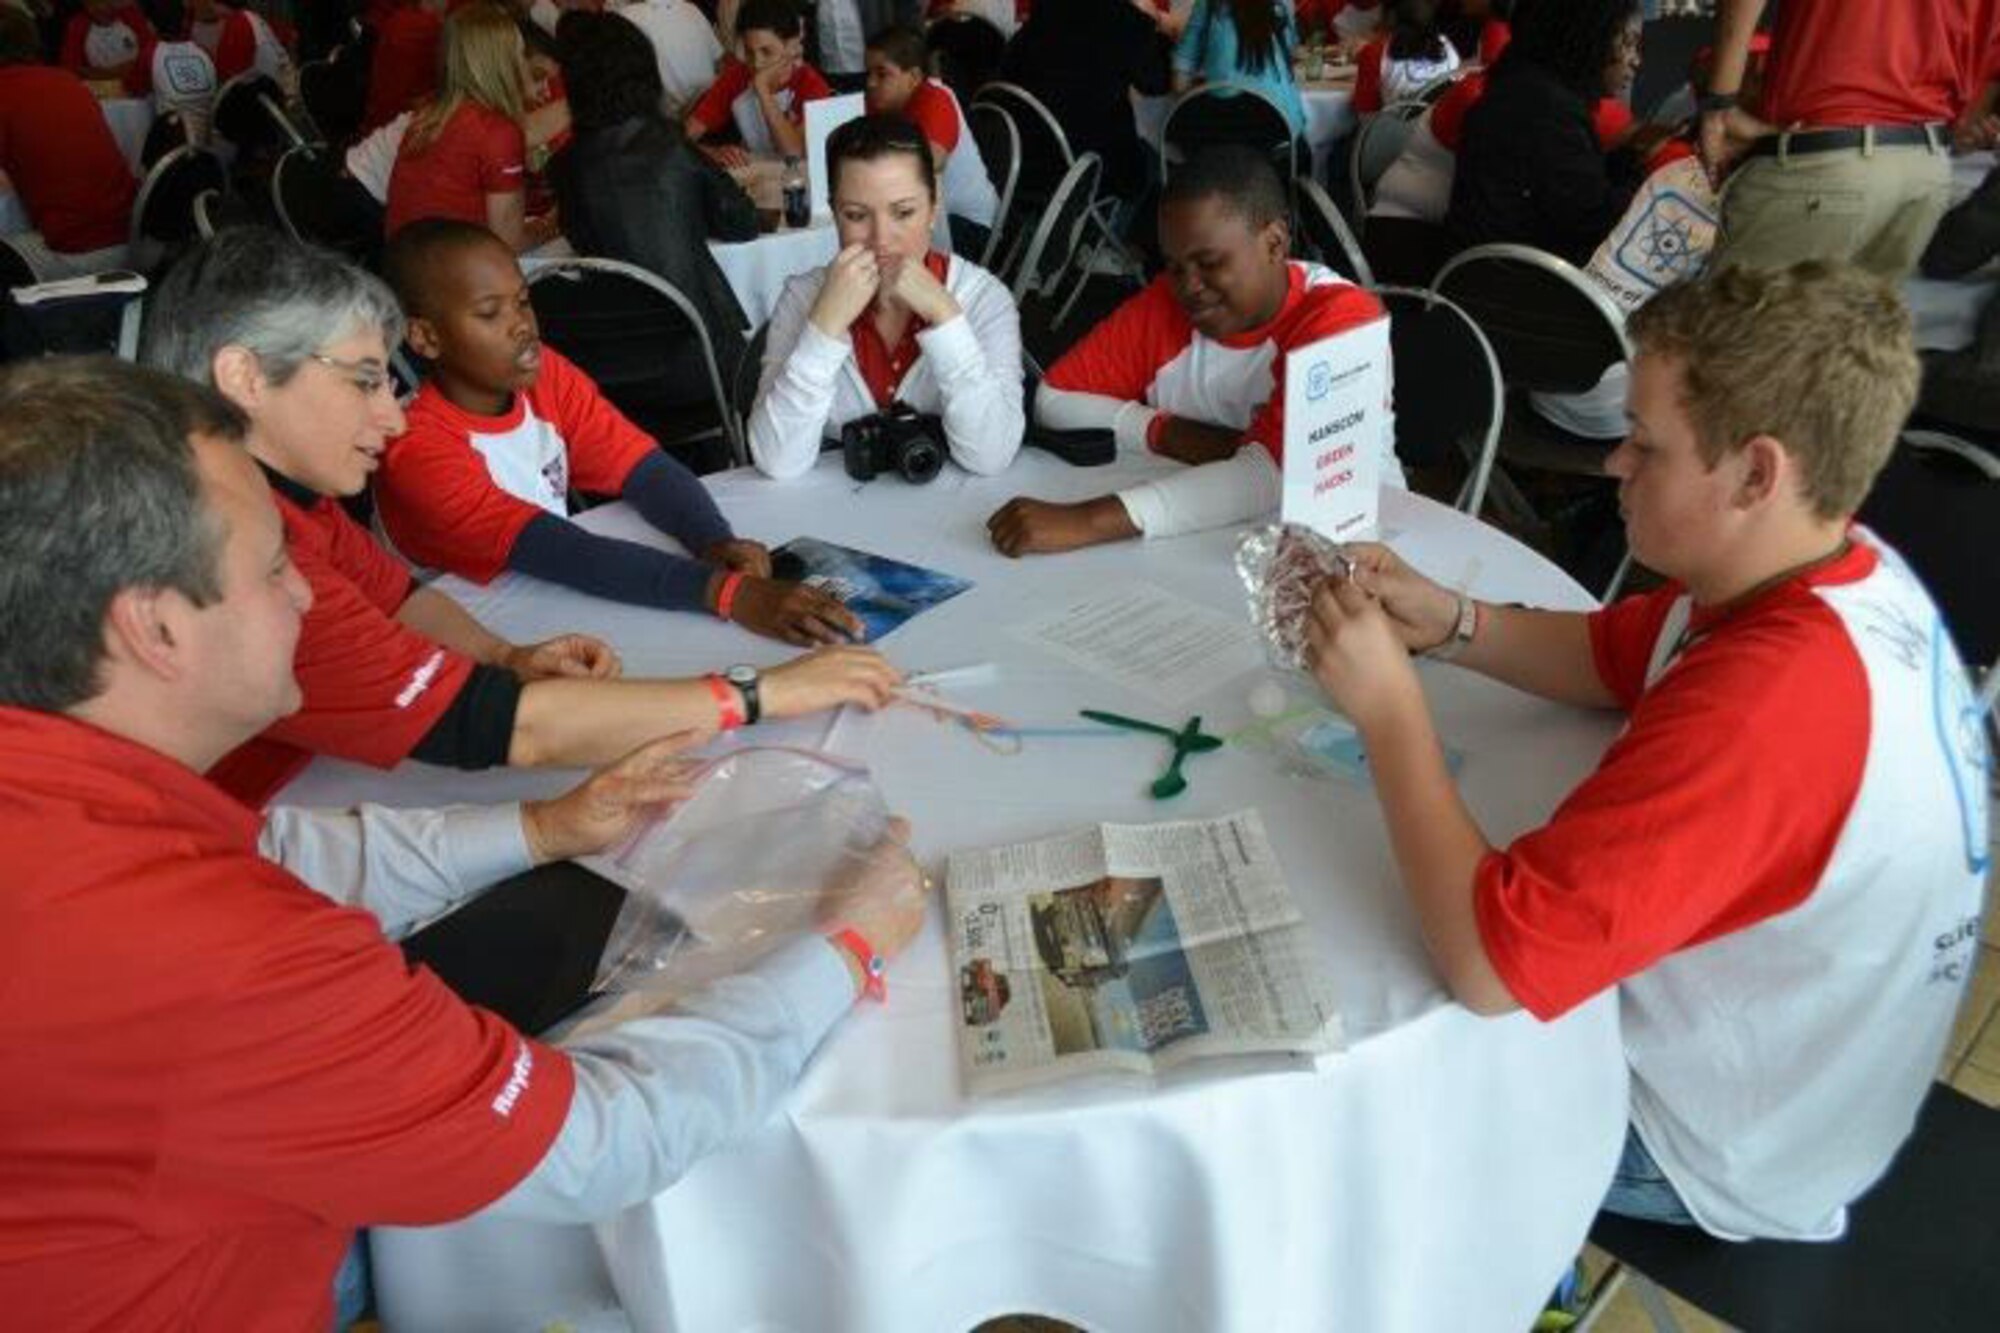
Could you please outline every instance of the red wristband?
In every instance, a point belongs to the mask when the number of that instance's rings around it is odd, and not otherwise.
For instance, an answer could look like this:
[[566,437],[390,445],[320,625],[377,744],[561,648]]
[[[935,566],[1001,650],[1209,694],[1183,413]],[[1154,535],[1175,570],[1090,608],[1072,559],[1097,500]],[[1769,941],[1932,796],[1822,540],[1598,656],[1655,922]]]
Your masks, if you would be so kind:
[[844,924],[826,936],[830,943],[852,955],[860,965],[864,978],[863,993],[866,997],[879,1001],[886,1000],[886,984],[884,978],[886,961],[856,928]]
[[737,729],[745,725],[747,720],[741,697],[736,688],[720,675],[710,674],[704,678],[718,707],[720,728],[725,731]]
[[716,600],[715,612],[718,617],[726,621],[732,619],[733,603],[746,576],[740,571],[733,570],[725,575],[719,587]]
[[1146,435],[1146,446],[1149,451],[1158,452],[1161,438],[1170,419],[1170,414],[1164,411],[1159,411],[1147,422]]

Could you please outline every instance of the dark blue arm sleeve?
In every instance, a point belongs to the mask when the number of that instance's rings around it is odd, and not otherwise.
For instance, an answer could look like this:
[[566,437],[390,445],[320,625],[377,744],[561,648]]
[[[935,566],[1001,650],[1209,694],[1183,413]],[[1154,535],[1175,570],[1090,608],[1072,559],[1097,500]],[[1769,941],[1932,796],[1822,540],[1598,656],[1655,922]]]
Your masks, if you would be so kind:
[[732,537],[732,530],[704,485],[687,467],[663,452],[656,452],[637,465],[628,476],[621,497],[657,529],[677,539],[689,553],[699,557],[715,543]]
[[626,540],[592,534],[568,520],[546,513],[535,515],[517,537],[508,558],[508,568],[618,602],[682,610],[707,610],[706,590],[715,568],[703,562]]

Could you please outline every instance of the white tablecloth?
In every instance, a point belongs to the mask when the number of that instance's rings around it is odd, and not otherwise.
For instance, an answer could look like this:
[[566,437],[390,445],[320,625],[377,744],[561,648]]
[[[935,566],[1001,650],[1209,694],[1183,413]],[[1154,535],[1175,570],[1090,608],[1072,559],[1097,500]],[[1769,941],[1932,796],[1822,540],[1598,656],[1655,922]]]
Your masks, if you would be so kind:
[[827,264],[838,252],[837,231],[830,220],[803,228],[776,231],[746,242],[728,243],[709,241],[709,247],[746,314],[749,329],[755,329],[769,319],[786,280],[794,274]]
[[[1313,155],[1313,172],[1316,179],[1327,180],[1332,148],[1355,127],[1351,84],[1331,85],[1309,85],[1301,87],[1301,98],[1306,117],[1306,138]],[[1157,152],[1166,117],[1175,99],[1172,95],[1151,97],[1135,95],[1133,99],[1137,127],[1141,138]]]
[[[1399,885],[1373,793],[1349,785],[1284,777],[1271,757],[1236,747],[1191,762],[1187,795],[1162,805],[1143,794],[1164,753],[1150,738],[1032,741],[1020,756],[1002,757],[908,709],[839,720],[835,748],[868,760],[891,806],[913,819],[915,850],[934,871],[949,850],[1049,834],[1099,820],[1147,821],[1257,807],[1333,973],[1351,1046],[1313,1070],[1186,1072],[1156,1088],[1131,1082],[1072,1085],[972,1105],[963,1097],[952,1034],[957,1003],[936,915],[891,973],[888,1006],[862,1006],[831,1036],[776,1120],[742,1148],[710,1158],[658,1199],[596,1229],[485,1222],[374,1233],[377,1295],[392,1331],[539,1329],[558,1317],[594,1329],[618,1296],[638,1329],[957,1332],[1000,1312],[1043,1311],[1100,1331],[1217,1333],[1341,1329],[1520,1333],[1578,1247],[1611,1176],[1624,1133],[1627,1088],[1612,994],[1546,1026],[1522,1014],[1485,1021],[1446,1001]],[[974,590],[905,624],[881,646],[906,669],[1000,662],[999,680],[956,697],[1027,724],[1069,721],[1083,705],[1156,716],[1156,707],[1019,643],[1009,629],[1067,597],[1140,579],[1237,613],[1229,531],[1010,563],[988,548],[981,520],[1012,493],[1076,498],[1169,466],[1149,458],[1075,471],[1032,452],[1000,478],[978,479],[951,468],[929,488],[851,483],[833,460],[792,484],[736,473],[710,481],[739,532],[775,544],[805,532],[921,562],[975,579]],[[1603,750],[1613,719],[1546,704],[1442,666],[1421,667],[1446,741],[1466,754],[1461,781],[1487,833],[1501,842],[1542,821]],[[714,621],[619,607],[507,574],[482,590],[448,579],[443,586],[499,631],[524,641],[572,628],[606,635],[634,674],[694,672],[741,660],[774,663],[790,651]],[[1499,533],[1435,504],[1394,491],[1385,499],[1388,535],[1417,563],[1488,597],[1578,608],[1589,600],[1563,573]],[[418,804],[546,792],[567,780],[547,773],[454,774],[413,764],[386,775],[323,759],[286,792],[286,801]],[[1250,676],[1198,702],[1209,727],[1223,733],[1246,724]],[[758,740],[818,745],[830,728],[823,717],[760,727]],[[632,513],[616,506],[584,516],[592,529],[652,540]]]
[[[98,101],[115,141],[136,175],[139,171],[139,162],[145,139],[154,118],[152,102],[144,98],[117,98]],[[0,174],[0,237],[32,230],[32,223],[21,200],[4,176]]]

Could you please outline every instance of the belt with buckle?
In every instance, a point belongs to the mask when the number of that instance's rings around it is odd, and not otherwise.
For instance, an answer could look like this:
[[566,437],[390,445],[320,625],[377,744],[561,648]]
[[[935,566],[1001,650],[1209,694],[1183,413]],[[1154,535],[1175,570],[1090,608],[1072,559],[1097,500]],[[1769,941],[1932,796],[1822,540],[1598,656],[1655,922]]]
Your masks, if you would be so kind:
[[1872,143],[1873,147],[1926,146],[1942,152],[1950,141],[1944,126],[1933,124],[1920,124],[1811,130],[1767,135],[1755,140],[1749,151],[1751,155],[1772,156],[1800,156],[1839,150],[1864,149]]

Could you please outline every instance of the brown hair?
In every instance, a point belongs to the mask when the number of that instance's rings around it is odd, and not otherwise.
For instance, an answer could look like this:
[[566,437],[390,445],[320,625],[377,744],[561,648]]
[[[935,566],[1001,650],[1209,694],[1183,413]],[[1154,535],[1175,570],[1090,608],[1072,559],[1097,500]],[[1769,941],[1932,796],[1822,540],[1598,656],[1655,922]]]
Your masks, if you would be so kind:
[[1711,468],[1759,433],[1776,438],[1801,465],[1805,497],[1819,517],[1831,519],[1849,516],[1860,506],[1915,402],[1920,376],[1911,319],[1893,285],[1851,265],[1813,261],[1775,270],[1732,267],[1665,290],[1633,314],[1628,331],[1638,352],[1673,358],[1683,370],[1682,401],[1696,432],[1701,455]]

